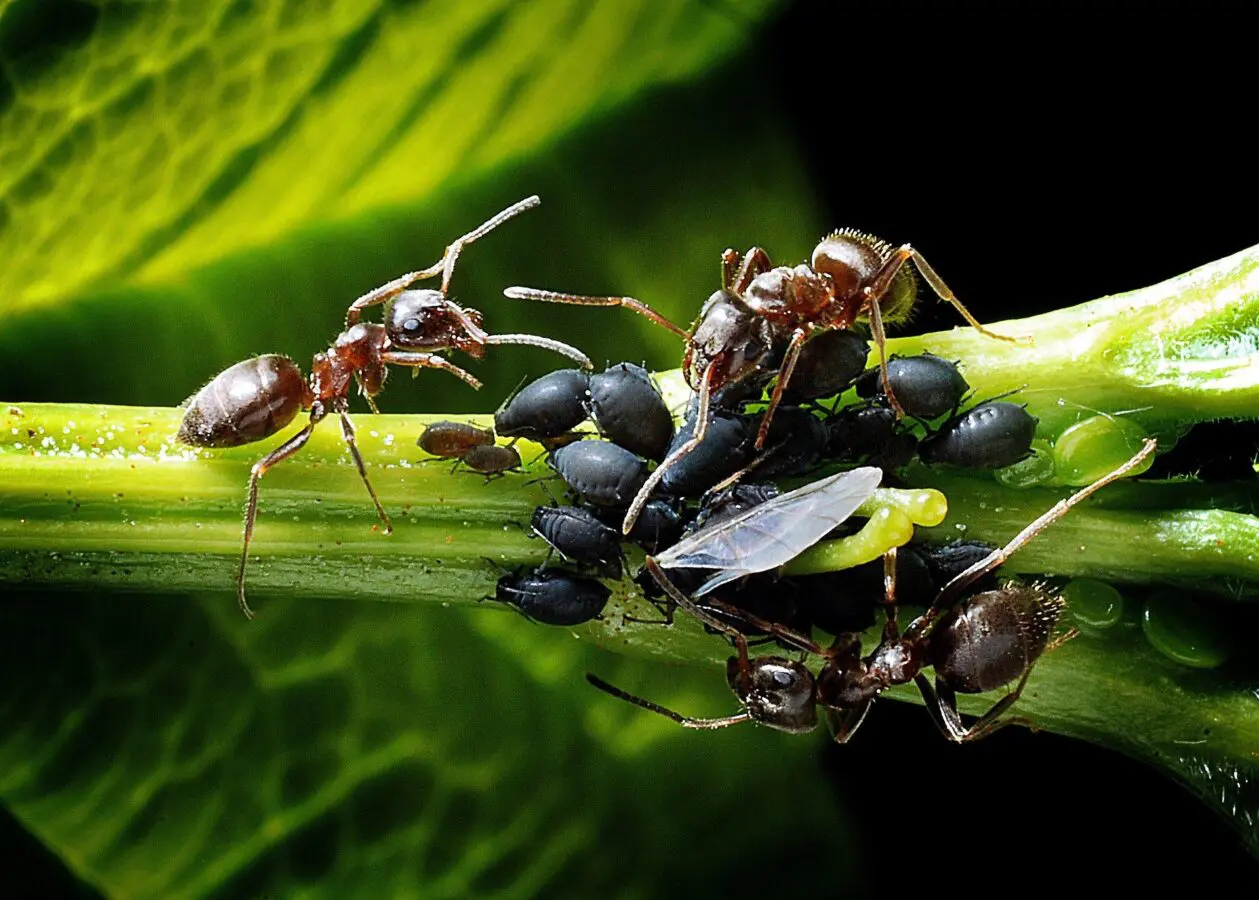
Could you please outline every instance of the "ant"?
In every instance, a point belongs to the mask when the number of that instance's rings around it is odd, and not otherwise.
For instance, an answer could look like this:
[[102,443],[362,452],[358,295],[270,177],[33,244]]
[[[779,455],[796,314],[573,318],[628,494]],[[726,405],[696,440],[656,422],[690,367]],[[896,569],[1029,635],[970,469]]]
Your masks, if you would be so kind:
[[905,414],[889,384],[884,322],[905,319],[915,301],[917,288],[910,262],[939,298],[955,307],[968,324],[989,337],[1013,341],[1020,339],[989,332],[967,310],[924,258],[909,243],[896,247],[876,237],[851,229],[841,229],[820,240],[806,264],[775,267],[765,249],[754,247],[742,254],[730,248],[722,254],[722,288],[707,299],[690,330],[681,328],[635,298],[619,296],[584,296],[515,286],[503,292],[510,298],[585,305],[626,307],[680,336],[686,343],[682,366],[689,387],[699,394],[697,425],[690,439],[679,446],[654,471],[629,507],[622,529],[628,534],[646,501],[668,471],[703,442],[710,419],[710,404],[722,405],[758,394],[776,373],[777,378],[753,447],[759,452],[766,443],[772,418],[789,384],[804,344],[813,334],[851,328],[859,317],[867,317],[879,356],[879,366],[886,395],[898,419]]
[[[590,359],[573,347],[547,338],[524,334],[492,335],[483,330],[481,313],[455,304],[447,296],[454,266],[463,248],[518,214],[540,204],[538,196],[532,196],[508,207],[447,246],[441,258],[429,268],[407,273],[356,299],[347,310],[345,329],[326,351],[314,355],[308,379],[290,358],[273,354],[249,359],[225,369],[189,400],[177,437],[184,443],[206,447],[237,446],[265,439],[287,426],[301,409],[311,411],[307,425],[251,467],[242,548],[236,581],[237,599],[246,617],[254,617],[243,591],[248,552],[256,521],[259,481],[270,468],[294,455],[307,443],[316,425],[331,413],[340,417],[343,437],[387,535],[393,527],[369,480],[348,413],[351,383],[356,381],[373,412],[378,412],[373,397],[382,390],[389,365],[442,369],[478,390],[481,381],[436,353],[454,348],[480,359],[490,344],[523,344],[556,351],[591,369]],[[391,301],[383,325],[358,321],[363,309]],[[442,274],[441,290],[406,290],[410,283]]]
[[[704,602],[729,615],[740,618],[800,650],[820,656],[825,662],[816,678],[803,664],[783,657],[748,658],[747,640],[736,628],[711,614],[671,583],[651,556],[646,566],[674,602],[733,640],[738,654],[727,662],[727,680],[745,710],[737,715],[718,718],[690,718],[630,694],[588,673],[587,680],[599,689],[693,729],[714,729],[751,720],[788,733],[805,733],[817,726],[817,707],[824,708],[837,742],[846,743],[860,726],[875,699],[891,686],[915,682],[934,721],[946,738],[959,744],[980,738],[1020,719],[1006,715],[1023,691],[1037,659],[1074,635],[1052,636],[1066,602],[1042,584],[1011,584],[958,599],[964,591],[1088,496],[1139,466],[1155,450],[1156,442],[1149,438],[1139,452],[1113,471],[1054,505],[1008,542],[959,573],[940,590],[928,610],[901,632],[895,617],[895,549],[884,556],[886,622],[880,644],[863,659],[859,634],[840,634],[830,648],[822,648],[806,636],[708,598]],[[982,693],[1016,681],[1017,685],[968,728],[963,723],[956,705],[956,693]],[[927,666],[935,669],[934,688],[922,672]]]

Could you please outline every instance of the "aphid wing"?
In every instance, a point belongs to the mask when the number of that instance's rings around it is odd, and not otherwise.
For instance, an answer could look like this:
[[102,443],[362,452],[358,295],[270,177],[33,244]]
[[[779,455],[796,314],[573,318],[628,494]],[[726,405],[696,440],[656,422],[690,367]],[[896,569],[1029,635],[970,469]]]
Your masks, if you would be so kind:
[[661,568],[708,568],[726,570],[736,574],[705,584],[699,593],[704,593],[732,578],[776,568],[796,557],[853,514],[858,507],[873,495],[882,478],[881,470],[874,467],[862,467],[817,481],[755,507],[730,520],[697,531],[655,558]]

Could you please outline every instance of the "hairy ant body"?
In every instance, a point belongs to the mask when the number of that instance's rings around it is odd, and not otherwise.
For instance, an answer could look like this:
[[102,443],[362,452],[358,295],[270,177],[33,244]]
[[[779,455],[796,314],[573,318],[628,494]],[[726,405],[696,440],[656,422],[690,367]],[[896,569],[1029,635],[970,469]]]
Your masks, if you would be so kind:
[[627,512],[623,530],[629,532],[642,507],[669,470],[702,442],[711,417],[710,407],[759,394],[776,374],[777,379],[757,434],[755,450],[764,448],[773,416],[789,384],[805,343],[815,334],[851,328],[860,316],[867,317],[878,353],[885,392],[898,419],[904,414],[889,384],[883,322],[906,317],[916,297],[916,282],[907,263],[911,263],[940,299],[953,305],[970,325],[990,337],[1013,340],[986,330],[967,310],[917,251],[907,244],[896,247],[873,236],[848,228],[832,233],[816,245],[808,264],[775,267],[766,251],[756,246],[742,254],[730,248],[722,256],[722,289],[709,296],[690,331],[677,326],[634,297],[584,296],[515,286],[504,291],[509,298],[598,306],[624,306],[677,334],[687,343],[682,366],[688,385],[700,395],[696,427],[689,440],[675,448],[647,480]]
[[[242,550],[236,581],[238,602],[248,618],[254,616],[245,598],[244,583],[248,551],[256,521],[259,480],[270,468],[294,455],[307,443],[316,425],[330,414],[340,417],[343,436],[387,535],[393,527],[369,480],[348,413],[351,385],[356,382],[375,413],[374,396],[382,390],[389,365],[443,369],[478,389],[480,381],[436,352],[455,348],[479,359],[489,344],[526,344],[561,353],[589,367],[591,362],[574,347],[535,335],[491,335],[483,330],[481,313],[461,307],[446,297],[454,266],[463,248],[521,212],[539,205],[536,195],[514,204],[450,244],[435,265],[407,273],[356,299],[347,310],[346,327],[326,351],[314,355],[308,379],[303,379],[295,362],[275,355],[252,358],[225,369],[190,399],[177,437],[180,441],[200,447],[231,446],[263,440],[287,425],[301,409],[310,409],[308,425],[253,465],[249,481]],[[384,325],[358,321],[363,309],[392,300]],[[406,290],[411,283],[442,274],[441,290]]]
[[[1155,449],[1155,441],[1148,439],[1142,449],[1123,465],[1055,505],[1008,542],[957,574],[938,592],[930,608],[901,631],[894,616],[896,551],[885,557],[888,615],[881,643],[863,659],[859,634],[840,634],[829,648],[823,648],[806,636],[707,599],[702,607],[673,584],[650,556],[647,565],[669,597],[705,624],[731,637],[739,654],[727,662],[727,679],[745,711],[733,716],[708,719],[689,718],[621,690],[588,673],[589,683],[614,696],[667,717],[687,728],[713,729],[751,720],[788,733],[810,732],[816,725],[819,705],[834,726],[836,742],[847,742],[857,730],[875,699],[890,686],[915,682],[934,720],[946,738],[959,743],[981,738],[1016,720],[1005,715],[1023,691],[1036,660],[1057,643],[1051,638],[1065,601],[1042,585],[1011,584],[958,599],[967,590],[1079,502],[1139,466]],[[744,634],[709,612],[709,605],[744,620],[796,648],[819,656],[825,662],[816,678],[803,664],[783,657],[749,658]],[[982,693],[1018,680],[1016,686],[968,728],[962,722],[956,703],[956,693]],[[931,666],[935,671],[934,687],[922,672]]]

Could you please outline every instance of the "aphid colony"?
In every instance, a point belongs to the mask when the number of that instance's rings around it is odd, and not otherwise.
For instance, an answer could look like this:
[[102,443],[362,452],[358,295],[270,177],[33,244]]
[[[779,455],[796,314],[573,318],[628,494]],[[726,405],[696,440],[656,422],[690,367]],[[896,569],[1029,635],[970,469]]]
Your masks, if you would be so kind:
[[[514,570],[499,577],[495,596],[536,622],[569,627],[601,616],[612,592],[600,579],[622,579],[628,564],[625,543],[642,548],[646,562],[635,579],[668,625],[679,608],[733,644],[727,679],[744,711],[724,719],[690,719],[587,676],[600,689],[692,728],[713,728],[749,720],[794,733],[813,729],[821,707],[840,742],[854,734],[878,694],[896,684],[916,683],[942,733],[956,742],[983,736],[1011,720],[1008,714],[1038,657],[1053,646],[1063,600],[1043,585],[995,584],[991,573],[1012,553],[1096,489],[1130,471],[1154,450],[1151,441],[1128,463],[1049,510],[1003,548],[972,543],[887,550],[882,561],[823,575],[780,577],[776,570],[826,537],[853,531],[855,514],[909,461],[996,470],[1028,455],[1037,423],[1022,406],[995,398],[962,409],[973,398],[958,364],[932,355],[887,357],[882,323],[902,319],[915,299],[910,261],[933,290],[982,331],[936,274],[909,245],[897,248],[859,232],[841,231],[821,241],[808,264],[776,268],[760,248],[723,254],[723,286],[704,303],[692,328],[682,330],[634,298],[585,296],[509,287],[508,297],[630,308],[684,338],[682,369],[692,393],[679,424],[645,369],[621,362],[595,375],[582,352],[547,337],[486,333],[481,315],[447,298],[454,266],[463,248],[539,201],[533,196],[508,208],[450,244],[436,263],[380,286],[349,305],[344,330],[312,363],[309,378],[286,356],[262,355],[227,368],[190,400],[178,438],[201,447],[235,446],[268,438],[309,409],[309,423],[254,465],[248,482],[243,543],[236,581],[240,607],[251,616],[243,586],[262,475],[301,449],[320,420],[336,413],[345,441],[387,533],[391,522],[371,486],[347,410],[355,382],[373,410],[389,365],[444,369],[476,389],[478,379],[438,354],[455,349],[480,359],[489,344],[530,344],[577,360],[581,368],[556,370],[526,385],[500,407],[491,430],[457,422],[432,423],[417,440],[422,451],[491,478],[520,468],[519,439],[540,443],[569,500],[535,509],[530,527],[564,562]],[[969,729],[957,713],[955,694],[986,691],[1016,685]],[[750,639],[769,640],[823,664],[816,675],[798,659],[749,655]],[[784,494],[772,479],[799,478],[824,468],[833,473]],[[859,315],[869,320],[878,365],[866,368],[871,345],[853,329]],[[879,646],[863,656],[861,635],[883,615]],[[927,606],[902,631],[895,610],[904,601]],[[364,310],[383,303],[384,325],[359,321]],[[440,290],[409,290],[411,283],[440,275]],[[826,645],[813,640],[815,626],[834,636]],[[856,403],[826,402],[852,389]]]

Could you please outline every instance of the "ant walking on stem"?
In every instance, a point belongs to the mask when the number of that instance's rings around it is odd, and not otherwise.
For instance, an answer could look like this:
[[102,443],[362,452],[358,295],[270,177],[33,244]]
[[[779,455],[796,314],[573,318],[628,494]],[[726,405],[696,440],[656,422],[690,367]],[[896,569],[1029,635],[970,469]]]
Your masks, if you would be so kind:
[[[847,742],[858,729],[876,698],[891,686],[915,682],[937,727],[949,740],[960,743],[981,738],[1018,719],[1007,714],[1024,689],[1036,660],[1067,638],[1052,638],[1065,601],[1045,586],[1012,584],[963,597],[964,591],[1094,492],[1134,470],[1155,450],[1156,442],[1150,438],[1131,459],[1101,478],[1054,505],[1008,542],[957,575],[938,592],[930,608],[901,631],[895,616],[895,549],[884,556],[887,620],[880,643],[870,655],[862,659],[860,634],[840,634],[829,648],[822,648],[805,635],[714,600],[705,601],[726,615],[744,621],[824,661],[817,677],[801,663],[778,655],[749,659],[746,637],[735,627],[708,612],[675,586],[652,557],[647,558],[648,569],[674,602],[733,640],[738,654],[727,662],[727,680],[744,709],[742,713],[720,718],[690,718],[621,690],[588,673],[587,680],[598,689],[692,729],[714,729],[751,720],[788,733],[806,733],[817,726],[817,707],[823,707],[839,744]],[[956,704],[956,693],[983,693],[1018,680],[1016,686],[968,728],[963,723]],[[922,671],[930,666],[936,671],[934,687]]]
[[694,433],[654,471],[629,507],[622,529],[628,534],[646,502],[668,470],[694,450],[705,438],[713,404],[724,405],[758,395],[773,376],[778,375],[755,441],[755,450],[763,450],[774,414],[781,401],[806,341],[816,333],[851,328],[859,317],[868,318],[879,361],[884,392],[898,419],[905,415],[889,384],[884,323],[902,320],[913,306],[917,290],[910,263],[941,300],[954,306],[970,326],[991,337],[1011,341],[1020,340],[988,331],[974,318],[921,255],[907,243],[898,247],[859,231],[842,228],[818,242],[807,264],[775,267],[766,251],[756,246],[742,254],[730,248],[722,255],[722,289],[708,297],[690,331],[680,328],[636,298],[615,296],[586,296],[515,286],[503,292],[510,298],[595,306],[624,306],[676,334],[687,343],[682,366],[688,384],[699,396]]
[[[308,441],[316,425],[331,413],[339,417],[344,439],[387,535],[393,527],[369,480],[348,413],[351,383],[357,383],[373,412],[378,412],[373,398],[383,389],[388,365],[442,369],[478,390],[481,381],[437,353],[451,348],[481,359],[487,346],[495,344],[524,344],[557,352],[591,369],[591,361],[577,349],[549,338],[525,334],[488,334],[478,311],[461,307],[447,297],[454,266],[464,248],[515,216],[540,204],[538,196],[532,196],[512,205],[452,242],[433,266],[405,274],[356,299],[347,310],[346,327],[327,350],[314,356],[307,379],[293,360],[273,353],[242,361],[221,372],[190,399],[176,439],[200,447],[233,447],[264,440],[288,425],[302,409],[311,411],[306,426],[256,463],[251,470],[244,521],[243,543],[236,580],[238,602],[247,617],[254,617],[243,591],[248,553],[256,521],[259,480],[272,467],[297,453]],[[384,324],[359,322],[363,309],[389,302]],[[441,274],[441,289],[406,290],[412,283]]]

